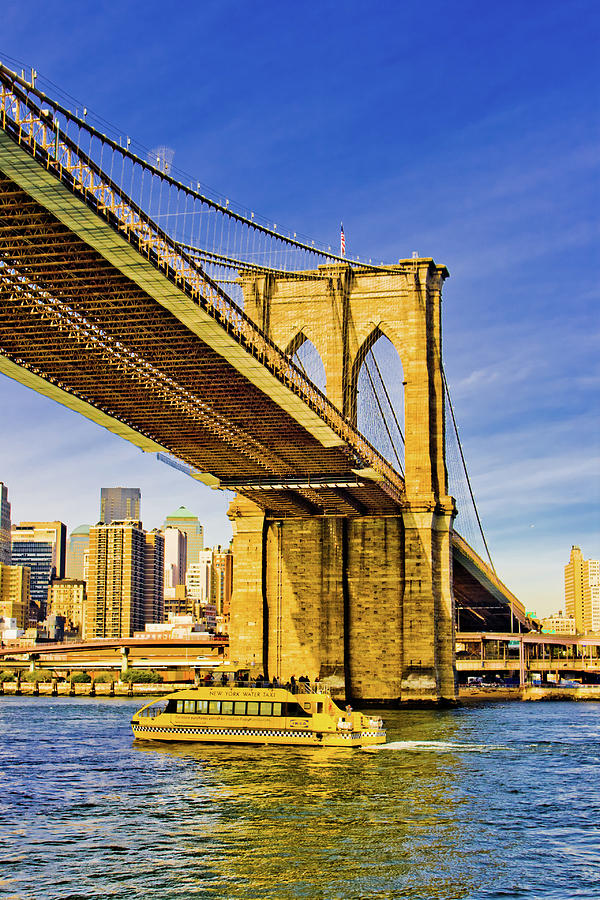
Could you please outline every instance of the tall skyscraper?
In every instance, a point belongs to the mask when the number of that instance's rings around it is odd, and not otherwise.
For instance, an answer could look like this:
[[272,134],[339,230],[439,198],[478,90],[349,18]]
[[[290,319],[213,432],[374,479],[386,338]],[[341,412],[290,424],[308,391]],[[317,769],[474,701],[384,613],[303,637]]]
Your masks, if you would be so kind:
[[85,552],[89,547],[89,533],[90,529],[88,525],[80,525],[71,532],[68,540],[66,558],[66,575],[68,579],[84,580],[84,556]]
[[565,606],[567,615],[574,618],[577,632],[582,633],[593,631],[600,631],[600,560],[584,560],[581,549],[577,546],[572,546],[569,563],[565,567]]
[[7,565],[11,564],[11,506],[8,500],[8,489],[6,485],[0,481],[0,563]]
[[127,519],[140,520],[141,490],[136,488],[113,487],[115,488],[101,488],[101,500],[100,521],[105,524],[109,524],[113,521],[121,521]]
[[139,520],[129,519],[90,527],[89,566],[85,622],[85,634],[87,639],[98,637],[131,637],[135,631],[142,631],[147,621],[159,621],[162,614],[164,545],[162,535],[156,531],[146,535]]
[[48,587],[52,578],[65,578],[66,528],[63,522],[55,521],[53,522],[22,522],[18,525],[13,525],[11,533],[12,543],[11,555],[13,564],[29,567],[31,572],[30,588],[31,599],[38,609],[41,620],[45,619]]
[[177,528],[171,526],[164,528],[164,551],[165,555],[164,580],[165,592],[172,591],[175,597],[174,589],[180,585],[185,584],[185,579],[187,564],[187,535]]
[[198,517],[191,513],[185,506],[180,506],[177,510],[170,515],[166,517],[164,525],[165,530],[169,527],[177,528],[187,536],[187,567],[191,564],[199,562],[201,553],[203,549],[203,527],[200,523]]

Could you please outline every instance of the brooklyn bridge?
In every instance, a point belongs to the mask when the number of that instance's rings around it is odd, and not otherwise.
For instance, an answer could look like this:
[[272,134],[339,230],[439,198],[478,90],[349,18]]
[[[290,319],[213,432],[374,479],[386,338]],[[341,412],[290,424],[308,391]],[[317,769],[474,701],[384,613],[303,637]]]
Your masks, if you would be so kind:
[[[164,150],[148,151],[94,121],[87,111],[43,90],[35,77],[0,68],[0,372],[76,411],[143,449],[183,462],[193,478],[217,490],[236,492],[229,509],[234,535],[235,574],[231,626],[231,655],[241,667],[254,664],[284,680],[293,672],[344,679],[347,696],[371,700],[450,702],[456,698],[455,629],[500,632],[528,626],[523,606],[502,583],[486,555],[485,537],[478,553],[455,529],[468,518],[450,493],[447,447],[457,436],[442,360],[441,303],[446,267],[419,256],[389,264],[349,258],[265,222],[174,171]],[[387,377],[382,352],[398,359],[397,376]],[[402,409],[394,399],[401,389]]]

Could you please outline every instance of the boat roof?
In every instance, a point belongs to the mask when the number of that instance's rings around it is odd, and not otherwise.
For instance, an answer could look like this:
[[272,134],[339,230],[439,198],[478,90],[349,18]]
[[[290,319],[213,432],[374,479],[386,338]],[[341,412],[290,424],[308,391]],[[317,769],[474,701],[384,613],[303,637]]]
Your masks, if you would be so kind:
[[173,698],[184,699],[258,699],[278,699],[282,700],[290,698],[297,700],[307,700],[313,696],[325,697],[331,699],[327,689],[306,691],[294,693],[286,688],[281,686],[273,687],[259,687],[224,685],[201,685],[180,690],[156,699],[169,699]]

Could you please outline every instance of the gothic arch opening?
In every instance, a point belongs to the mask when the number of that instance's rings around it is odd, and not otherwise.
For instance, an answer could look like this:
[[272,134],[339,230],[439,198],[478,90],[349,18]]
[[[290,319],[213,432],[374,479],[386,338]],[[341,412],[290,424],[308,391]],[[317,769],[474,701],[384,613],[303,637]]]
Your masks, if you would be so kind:
[[286,349],[286,352],[313,383],[324,395],[326,392],[326,377],[325,368],[321,357],[316,347],[306,336],[301,330],[296,335],[288,345]]
[[377,450],[399,471],[404,472],[404,380],[402,362],[394,345],[380,329],[376,327],[359,349],[354,361],[350,386],[349,408],[356,426]]

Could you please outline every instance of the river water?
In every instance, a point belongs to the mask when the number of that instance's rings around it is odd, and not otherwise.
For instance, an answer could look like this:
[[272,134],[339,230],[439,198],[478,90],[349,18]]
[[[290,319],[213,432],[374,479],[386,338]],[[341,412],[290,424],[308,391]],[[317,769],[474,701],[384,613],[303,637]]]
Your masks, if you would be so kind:
[[113,699],[2,697],[0,701],[0,896],[38,900],[220,898],[388,898],[455,900],[459,898],[586,898],[600,898],[600,703],[495,703],[449,711],[384,711],[390,744],[369,751],[196,745],[134,745],[128,721],[141,702]]

